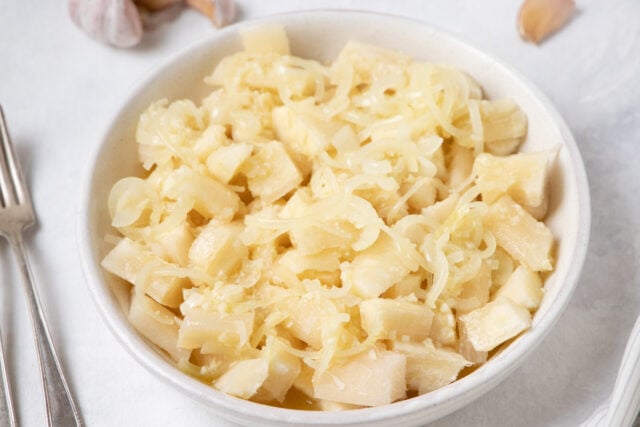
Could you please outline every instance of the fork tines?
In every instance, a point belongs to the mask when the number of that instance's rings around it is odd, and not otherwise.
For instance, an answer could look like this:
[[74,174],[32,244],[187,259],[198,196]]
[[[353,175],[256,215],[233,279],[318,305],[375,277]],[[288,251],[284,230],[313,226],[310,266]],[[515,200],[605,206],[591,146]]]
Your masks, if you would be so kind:
[[24,180],[11,143],[2,107],[0,105],[0,140],[1,144],[0,151],[0,201],[3,207],[7,207],[23,203],[30,203],[28,194],[24,188]]

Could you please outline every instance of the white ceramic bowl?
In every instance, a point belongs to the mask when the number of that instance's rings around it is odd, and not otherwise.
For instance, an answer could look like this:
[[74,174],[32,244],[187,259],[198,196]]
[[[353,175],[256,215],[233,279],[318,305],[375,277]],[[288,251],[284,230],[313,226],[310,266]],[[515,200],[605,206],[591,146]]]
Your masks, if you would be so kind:
[[[99,311],[124,347],[146,368],[176,388],[203,402],[221,416],[247,425],[325,425],[422,425],[448,414],[477,398],[499,383],[521,363],[543,339],[561,315],[577,283],[588,244],[590,213],[588,187],[581,157],[569,129],[546,98],[519,74],[500,61],[443,32],[420,22],[372,13],[345,11],[316,11],[285,14],[242,23],[217,32],[172,57],[140,83],[124,102],[97,143],[80,207],[78,237],[87,282]],[[125,309],[128,305],[128,290],[100,268],[99,263],[108,250],[103,238],[110,228],[106,204],[109,189],[119,177],[139,173],[134,138],[137,119],[151,101],[165,97],[171,99],[189,98],[200,100],[207,90],[201,80],[221,58],[241,49],[238,30],[262,22],[275,22],[284,25],[290,38],[293,54],[328,61],[333,59],[347,41],[353,39],[404,51],[417,59],[449,63],[466,71],[480,83],[490,98],[508,97],[514,99],[527,114],[529,122],[528,137],[521,150],[531,151],[562,146],[552,174],[550,213],[547,223],[559,241],[555,271],[547,279],[544,299],[533,320],[532,328],[517,339],[507,348],[473,373],[437,391],[385,406],[337,413],[301,411],[277,408],[241,400],[221,393],[182,373],[142,338],[126,320]]]

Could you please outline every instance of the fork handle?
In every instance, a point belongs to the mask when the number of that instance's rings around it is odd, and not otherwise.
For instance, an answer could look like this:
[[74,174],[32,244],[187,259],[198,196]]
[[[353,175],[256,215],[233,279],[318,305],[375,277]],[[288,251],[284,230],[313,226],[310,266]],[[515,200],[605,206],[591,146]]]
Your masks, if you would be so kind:
[[16,232],[8,236],[14,251],[24,283],[32,322],[44,388],[44,394],[47,410],[47,419],[49,427],[60,426],[83,426],[79,410],[71,395],[69,387],[63,373],[61,365],[54,348],[50,333],[47,327],[43,311],[35,288],[33,276],[28,262],[21,232]]
[[608,426],[628,427],[633,425],[640,408],[640,315],[636,320],[625,349],[612,395],[606,420]]
[[2,340],[2,333],[0,333],[0,373],[2,385],[0,388],[0,425],[4,426],[15,427],[17,426],[17,422],[13,400],[11,387],[10,385],[6,363],[7,359],[5,356]]

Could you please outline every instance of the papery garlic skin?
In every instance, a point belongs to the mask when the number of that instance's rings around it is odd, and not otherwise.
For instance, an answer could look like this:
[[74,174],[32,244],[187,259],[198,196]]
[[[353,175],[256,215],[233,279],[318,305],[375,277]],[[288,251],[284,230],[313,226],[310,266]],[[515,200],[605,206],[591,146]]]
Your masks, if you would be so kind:
[[72,21],[80,28],[91,37],[99,41],[118,47],[130,47],[139,43],[142,39],[143,29],[139,12],[132,0],[69,0],[69,11]]

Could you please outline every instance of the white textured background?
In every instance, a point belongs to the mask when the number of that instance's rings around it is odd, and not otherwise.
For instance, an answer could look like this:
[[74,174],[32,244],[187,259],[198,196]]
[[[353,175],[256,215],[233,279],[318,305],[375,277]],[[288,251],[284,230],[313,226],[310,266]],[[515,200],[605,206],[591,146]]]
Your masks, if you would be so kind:
[[[577,426],[611,390],[628,333],[640,308],[638,266],[640,247],[640,3],[636,0],[577,0],[579,13],[563,31],[539,47],[523,43],[517,35],[515,21],[519,0],[345,1],[239,0],[240,20],[284,11],[330,7],[381,11],[419,19],[452,32],[512,64],[537,85],[553,101],[573,131],[585,161],[591,188],[593,214],[591,243],[581,283],[560,322],[533,355],[509,379],[471,405],[438,422],[434,426]],[[70,23],[65,0],[0,0],[0,102],[9,121],[10,130],[34,192],[34,201],[39,213],[39,226],[29,234],[30,252],[54,338],[88,426],[216,426],[225,424],[203,407],[166,386],[142,368],[118,345],[97,314],[84,283],[75,245],[75,214],[78,201],[78,186],[98,132],[136,80],[170,54],[215,30],[195,12],[184,12],[176,21],[146,35],[143,44],[133,50],[117,50],[93,42]],[[42,426],[45,422],[39,375],[23,295],[6,243],[0,244],[0,319],[22,426]]]

